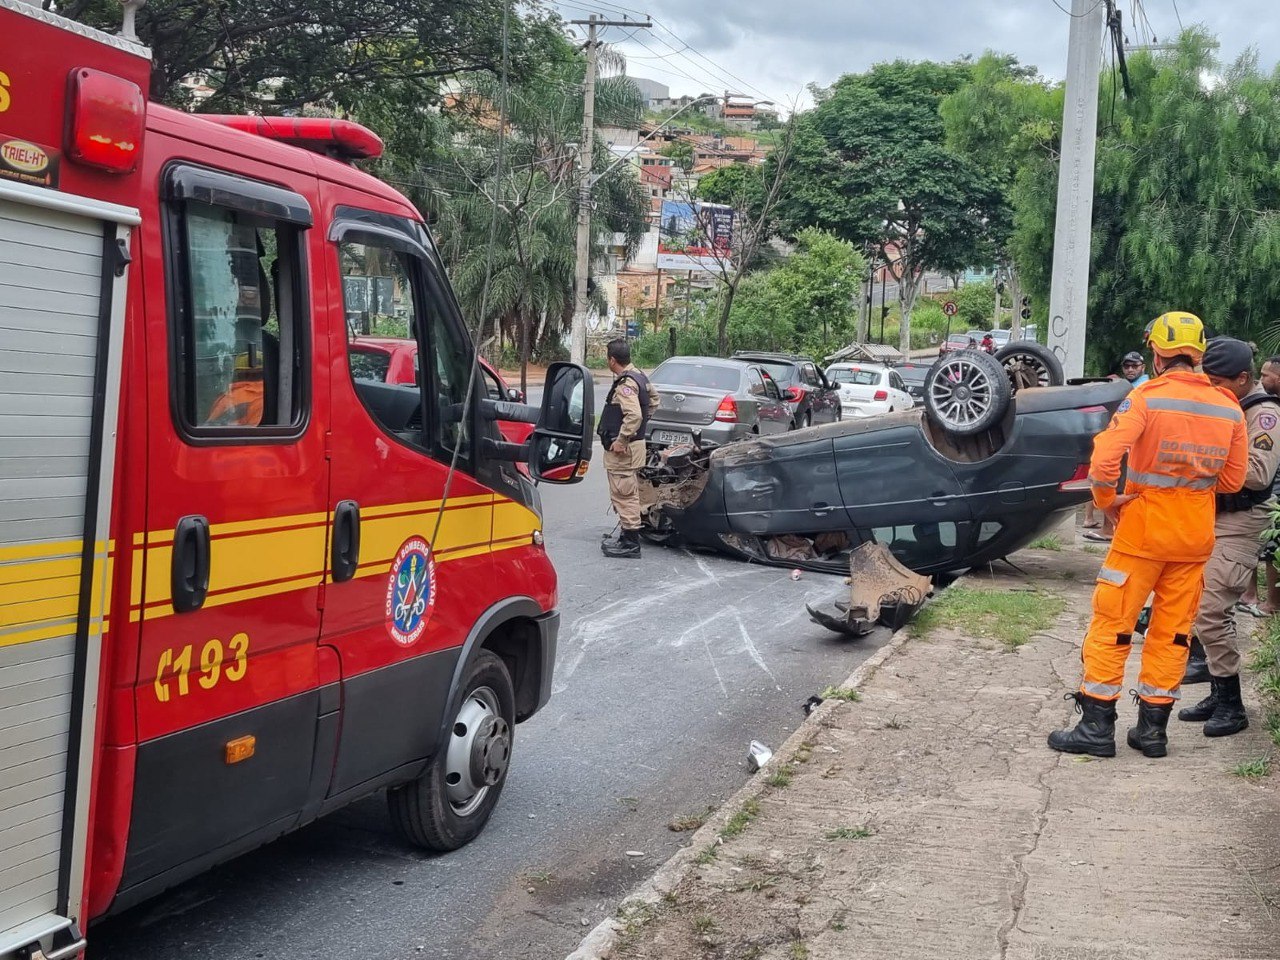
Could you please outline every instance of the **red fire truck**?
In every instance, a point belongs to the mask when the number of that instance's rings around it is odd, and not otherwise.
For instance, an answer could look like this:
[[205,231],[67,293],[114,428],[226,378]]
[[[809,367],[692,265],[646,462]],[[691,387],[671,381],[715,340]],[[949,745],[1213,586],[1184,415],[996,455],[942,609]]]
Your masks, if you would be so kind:
[[[0,406],[0,960],[75,957],[87,924],[384,787],[394,822],[409,841],[440,851],[459,847],[481,831],[503,788],[515,724],[535,714],[550,695],[558,623],[556,577],[543,546],[538,492],[517,461],[537,479],[574,483],[589,460],[593,401],[586,370],[566,363],[551,368],[539,409],[490,399],[434,243],[411,203],[350,163],[381,151],[377,136],[348,121],[191,116],[147,102],[150,58],[138,44],[81,27],[19,0],[0,0]],[[353,377],[348,347],[370,318],[399,321],[417,341],[421,375],[413,386]],[[537,423],[527,444],[504,442],[497,420]]]

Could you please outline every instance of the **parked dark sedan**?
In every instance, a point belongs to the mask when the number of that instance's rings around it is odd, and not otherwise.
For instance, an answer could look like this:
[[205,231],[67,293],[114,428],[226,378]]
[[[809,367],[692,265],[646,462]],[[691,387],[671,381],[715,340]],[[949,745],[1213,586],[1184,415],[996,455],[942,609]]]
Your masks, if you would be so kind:
[[924,399],[924,384],[933,362],[924,363],[908,361],[893,365],[904,382],[907,391],[917,404],[922,404]]
[[781,389],[790,411],[793,427],[797,429],[823,423],[839,422],[842,415],[839,389],[828,382],[822,372],[810,358],[789,354],[740,351],[734,353],[735,359],[760,365],[770,373]]
[[921,573],[948,573],[999,559],[1026,545],[1089,497],[1087,470],[1094,438],[1129,391],[1123,380],[1019,391],[997,425],[967,437],[941,430],[920,408],[871,420],[850,421],[718,449],[678,451],[642,472],[642,505],[648,538],[713,549],[756,562],[847,574],[850,550],[867,541],[883,542],[903,564]]
[[696,430],[707,443],[724,444],[757,435],[784,432],[791,428],[790,412],[778,386],[768,372],[758,365],[707,357],[674,357],[662,363],[648,378],[659,393],[659,406],[651,412],[648,434],[649,446],[663,446],[690,442]]

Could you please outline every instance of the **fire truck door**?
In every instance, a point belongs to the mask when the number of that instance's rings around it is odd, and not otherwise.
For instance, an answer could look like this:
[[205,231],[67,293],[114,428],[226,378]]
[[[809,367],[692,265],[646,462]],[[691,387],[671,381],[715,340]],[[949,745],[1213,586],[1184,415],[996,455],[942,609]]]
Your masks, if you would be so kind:
[[[325,550],[328,473],[325,445],[328,384],[315,370],[324,370],[326,343],[312,334],[312,211],[305,194],[314,188],[306,174],[263,168],[238,160],[235,176],[198,166],[174,165],[153,172],[163,191],[160,218],[147,217],[142,233],[149,250],[164,251],[145,262],[148,436],[147,529],[144,572],[130,617],[142,621],[136,699],[138,744],[130,825],[118,905],[197,871],[200,858],[226,856],[288,830],[299,819],[311,781],[318,702],[316,651]],[[294,190],[266,182],[268,178],[294,183]]]
[[44,189],[0,181],[0,959],[40,941],[73,950],[79,939],[82,880],[100,657],[114,545],[108,543],[130,227],[139,222],[134,210]]

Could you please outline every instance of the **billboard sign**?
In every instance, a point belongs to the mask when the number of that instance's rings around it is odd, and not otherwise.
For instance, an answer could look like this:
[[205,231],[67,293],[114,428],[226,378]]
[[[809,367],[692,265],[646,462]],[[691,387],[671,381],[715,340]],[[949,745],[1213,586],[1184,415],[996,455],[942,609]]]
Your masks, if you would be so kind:
[[664,270],[717,272],[729,266],[733,244],[734,212],[732,208],[724,205],[666,200],[662,203],[656,268]]

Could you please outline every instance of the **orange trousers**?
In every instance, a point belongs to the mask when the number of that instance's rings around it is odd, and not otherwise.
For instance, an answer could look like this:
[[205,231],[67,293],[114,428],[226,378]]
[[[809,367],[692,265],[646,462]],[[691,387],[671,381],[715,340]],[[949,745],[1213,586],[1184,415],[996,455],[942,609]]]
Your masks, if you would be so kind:
[[1100,569],[1093,599],[1091,623],[1083,645],[1084,678],[1080,690],[1087,695],[1104,700],[1118,700],[1123,688],[1125,666],[1130,651],[1133,630],[1149,595],[1154,593],[1151,618],[1143,645],[1141,670],[1136,691],[1142,700],[1155,704],[1168,704],[1178,699],[1189,652],[1189,639],[1200,600],[1204,562],[1168,562],[1134,556],[1112,549]]

